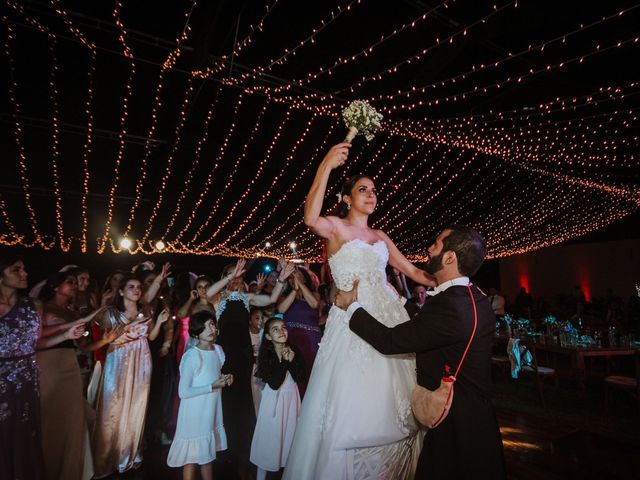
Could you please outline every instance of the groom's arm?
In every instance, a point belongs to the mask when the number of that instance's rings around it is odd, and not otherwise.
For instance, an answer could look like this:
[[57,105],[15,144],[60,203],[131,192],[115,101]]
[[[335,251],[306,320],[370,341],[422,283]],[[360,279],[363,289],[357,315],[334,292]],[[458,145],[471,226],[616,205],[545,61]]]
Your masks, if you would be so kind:
[[424,309],[416,316],[409,320],[394,327],[387,327],[378,321],[356,302],[348,306],[347,313],[350,317],[349,325],[351,330],[381,353],[386,354],[394,354],[420,352],[438,348],[458,341],[459,334],[456,330],[456,322],[452,321],[445,309],[438,308]]
[[355,303],[348,308],[347,312],[352,313],[349,325],[350,329],[382,354],[390,354],[411,353],[423,350],[424,334],[424,325],[421,325],[419,321],[414,320],[410,320],[392,328],[386,326],[379,322],[363,308]]

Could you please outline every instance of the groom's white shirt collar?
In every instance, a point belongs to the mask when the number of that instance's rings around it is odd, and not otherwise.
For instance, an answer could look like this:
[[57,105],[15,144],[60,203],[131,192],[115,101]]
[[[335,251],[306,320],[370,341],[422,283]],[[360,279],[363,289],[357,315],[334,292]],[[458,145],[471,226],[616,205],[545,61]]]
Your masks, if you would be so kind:
[[[427,291],[427,295],[434,296],[444,291],[453,286],[466,286],[470,285],[469,277],[465,276],[461,276],[448,281],[444,282],[436,287],[432,291]],[[357,301],[348,306],[346,311],[347,317],[350,320],[353,314],[361,305]],[[406,300],[407,299],[403,298],[403,305]]]
[[465,276],[461,276],[445,282],[435,287],[434,290],[429,291],[425,292],[430,296],[434,296],[446,290],[452,286],[466,286],[470,285],[469,277]]

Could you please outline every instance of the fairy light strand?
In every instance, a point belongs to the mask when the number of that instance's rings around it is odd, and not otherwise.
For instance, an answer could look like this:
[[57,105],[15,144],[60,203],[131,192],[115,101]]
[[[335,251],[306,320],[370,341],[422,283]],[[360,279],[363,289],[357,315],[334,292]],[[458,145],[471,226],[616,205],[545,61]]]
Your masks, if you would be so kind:
[[[191,5],[190,9],[185,13],[185,24],[180,35],[176,40],[176,46],[168,55],[162,65],[158,76],[151,115],[151,122],[147,137],[145,144],[145,150],[140,169],[141,174],[135,190],[136,194],[134,201],[131,207],[127,224],[124,235],[126,237],[131,233],[135,219],[135,213],[139,206],[142,190],[145,183],[148,171],[147,167],[152,151],[152,144],[158,124],[158,118],[161,105],[161,101],[166,73],[175,66],[176,61],[180,57],[182,44],[188,40],[189,35],[191,28],[189,24],[192,14],[197,2],[194,0]],[[191,77],[187,83],[187,88],[191,87]]]
[[87,77],[87,96],[85,104],[85,112],[87,120],[87,134],[83,149],[83,191],[81,200],[82,220],[82,231],[80,240],[81,244],[81,252],[86,253],[88,249],[87,233],[88,227],[88,201],[90,181],[90,168],[89,160],[92,152],[93,138],[93,101],[94,81],[96,69],[96,60],[97,50],[95,44],[86,39],[81,30],[77,28],[69,18],[67,12],[59,4],[59,0],[51,0],[51,4],[57,14],[63,21],[65,25],[72,35],[80,41],[90,52],[90,59]]
[[164,232],[160,237],[162,239],[167,238],[171,229],[177,220],[182,210],[182,207],[188,193],[201,159],[203,148],[207,141],[209,135],[211,122],[216,105],[217,107],[221,89],[219,88],[216,92],[210,106],[206,116],[203,129],[203,133],[200,137],[196,146],[193,160],[183,187],[181,188],[179,197],[176,204],[175,209],[169,222]]
[[[240,166],[248,153],[250,145],[252,145],[255,137],[260,127],[263,116],[267,109],[269,103],[264,103],[257,116],[254,126],[247,140],[244,144],[240,154],[235,161],[230,175],[227,177],[225,185],[222,190],[218,194],[215,202],[211,208],[209,215],[205,221],[201,225],[189,243],[191,244],[195,242],[197,237],[201,235],[203,231],[210,223],[215,216],[219,211],[221,201],[226,197],[226,193],[234,182],[236,176],[240,170]],[[203,243],[202,243],[195,249],[202,248]],[[248,191],[245,191],[244,195],[248,195]]]
[[120,19],[120,13],[122,6],[121,0],[116,0],[114,9],[112,13],[115,23],[119,31],[118,40],[122,48],[124,56],[129,59],[130,66],[122,106],[122,114],[120,120],[120,131],[118,137],[118,149],[114,169],[114,180],[109,193],[107,216],[104,233],[98,244],[98,253],[102,254],[105,250],[110,232],[115,202],[115,194],[117,190],[120,176],[120,167],[124,157],[126,142],[126,125],[129,113],[129,104],[133,93],[132,85],[136,70],[136,63],[131,50],[126,41],[127,32],[123,24]]
[[[302,179],[304,179],[310,166],[313,164],[313,159],[317,158],[318,155],[325,150],[328,141],[336,125],[331,123],[323,139],[310,157],[311,161],[304,166],[297,176],[300,180],[300,182],[296,182],[292,187],[287,190],[279,201],[277,206],[284,204],[291,193],[295,191],[295,187],[299,184],[302,184]],[[259,237],[257,234],[264,225],[275,215],[278,210],[275,208],[268,212],[266,216],[262,218],[259,223],[248,232],[240,239],[235,241],[235,244],[240,246],[251,238]],[[301,209],[303,204],[298,204],[298,205],[288,218],[295,217]],[[273,230],[270,235],[275,235],[278,230]],[[260,248],[260,245],[254,245],[253,248]],[[285,222],[283,220],[281,224],[282,226]]]
[[208,174],[204,187],[195,203],[191,213],[185,225],[176,237],[175,243],[181,242],[182,238],[189,229],[194,221],[199,210],[212,185],[212,181],[215,173],[218,169],[224,156],[230,140],[236,129],[238,112],[243,102],[243,95],[240,94],[236,102],[227,132],[221,145],[220,146],[218,154],[214,158],[214,163]]
[[[268,162],[275,146],[278,142],[282,134],[283,128],[287,125],[291,118],[292,109],[288,108],[285,114],[285,117],[278,127],[274,136],[265,154],[261,160],[255,173],[240,197],[226,216],[225,220],[219,224],[217,228],[212,235],[208,235],[204,240],[199,243],[197,248],[201,248],[212,240],[228,222],[238,205],[248,196],[251,189],[254,186]],[[218,212],[219,201],[222,199],[222,194],[219,195],[215,205],[210,214],[207,220],[201,227],[190,243],[194,243],[197,236],[201,235],[204,228]],[[236,167],[239,165],[238,161],[235,166]],[[229,181],[227,185],[232,184]]]
[[414,28],[422,22],[427,20],[434,13],[443,7],[448,6],[450,0],[445,1],[430,9],[411,21],[405,23],[391,32],[383,36],[377,41],[366,48],[354,54],[348,56],[344,58],[340,57],[331,66],[321,68],[315,72],[309,73],[304,79],[292,79],[289,84],[275,88],[273,93],[278,93],[282,91],[291,89],[294,84],[301,86],[308,85],[322,76],[326,74],[332,75],[335,69],[354,61],[362,57],[369,57],[381,45],[395,37],[410,28]]
[[232,82],[236,84],[241,84],[245,81],[251,79],[255,79],[268,72],[275,66],[284,64],[287,59],[292,55],[296,55],[298,50],[308,43],[315,43],[315,37],[331,24],[345,12],[350,11],[354,5],[362,3],[362,0],[352,0],[345,6],[337,6],[337,14],[332,11],[328,20],[322,20],[320,26],[313,29],[312,33],[292,48],[287,50],[280,56],[275,59],[270,59],[268,65],[254,68],[252,72],[243,74],[237,79]]
[[[585,25],[582,25],[578,28],[550,39],[528,47],[514,53],[509,52],[506,56],[499,59],[482,63],[478,66],[474,65],[467,71],[433,83],[419,87],[414,86],[410,89],[386,95],[380,95],[367,99],[371,102],[383,101],[391,101],[401,97],[407,98],[411,96],[445,86],[449,84],[454,84],[461,80],[466,80],[468,77],[484,71],[490,68],[495,68],[522,56],[528,54],[538,51],[542,52],[546,48],[557,43],[565,44],[570,38],[609,21],[620,17],[640,7],[640,4],[635,6],[622,10]],[[419,54],[403,62],[410,63],[420,58],[430,50],[426,49]],[[401,64],[397,64],[383,73],[394,73]],[[460,35],[459,31],[451,37]],[[468,26],[462,33],[468,30]]]
[[[296,153],[301,144],[303,144],[309,133],[314,122],[318,118],[315,112],[308,121],[303,131],[289,150],[289,154],[284,161],[284,163],[273,179],[265,194],[261,196],[257,203],[250,212],[233,231],[225,240],[221,242],[221,246],[226,246],[233,239],[246,228],[263,203],[270,199],[272,193],[275,189],[276,185],[283,177],[287,168],[292,165]],[[221,231],[233,216],[234,211],[239,207],[245,197],[241,197],[240,201],[234,204],[227,218],[211,238],[213,240],[218,232]],[[285,202],[286,196],[281,196],[278,203]],[[289,188],[294,190],[297,183],[294,179],[294,184]],[[258,176],[250,181],[251,186]]]
[[9,98],[11,104],[13,108],[12,114],[15,125],[14,134],[14,138],[18,152],[18,161],[20,172],[22,187],[25,199],[25,203],[29,216],[32,232],[35,238],[35,243],[47,251],[56,244],[46,243],[39,232],[37,218],[31,202],[30,184],[28,172],[26,151],[22,139],[22,127],[19,119],[21,110],[16,96],[17,84],[15,78],[15,65],[11,51],[11,45],[15,38],[14,30],[7,21],[7,16],[2,16],[7,28],[7,34],[5,44],[5,53],[8,59],[10,79],[8,88]]
[[546,66],[538,69],[530,68],[527,72],[517,75],[509,75],[506,79],[481,86],[477,85],[473,88],[460,92],[441,97],[416,101],[410,104],[403,103],[399,103],[389,107],[380,107],[380,111],[386,114],[390,114],[397,111],[404,111],[433,106],[448,102],[455,102],[466,99],[470,96],[478,94],[486,94],[492,91],[500,89],[511,84],[521,84],[523,80],[542,74],[561,69],[569,65],[576,63],[582,63],[588,58],[631,44],[637,44],[640,39],[637,35],[623,40],[615,42],[605,47],[597,45],[594,50],[574,57],[568,58],[560,62],[547,64]]
[[179,115],[179,119],[174,132],[174,140],[168,157],[166,161],[166,166],[160,184],[158,192],[158,197],[153,207],[152,212],[147,222],[147,227],[142,237],[141,243],[145,243],[149,237],[154,226],[154,223],[164,200],[164,195],[172,170],[173,161],[176,153],[181,143],[181,136],[187,117],[187,109],[190,103],[194,88],[193,83],[195,77],[189,77],[187,81],[187,87],[183,99]]

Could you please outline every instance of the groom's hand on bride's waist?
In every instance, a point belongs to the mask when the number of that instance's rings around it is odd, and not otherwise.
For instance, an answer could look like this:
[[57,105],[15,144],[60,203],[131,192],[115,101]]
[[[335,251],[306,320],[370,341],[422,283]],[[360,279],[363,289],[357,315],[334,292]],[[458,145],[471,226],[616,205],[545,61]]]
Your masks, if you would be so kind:
[[346,310],[352,303],[357,302],[357,294],[359,279],[355,279],[353,283],[352,288],[350,291],[337,290],[335,305],[344,310]]

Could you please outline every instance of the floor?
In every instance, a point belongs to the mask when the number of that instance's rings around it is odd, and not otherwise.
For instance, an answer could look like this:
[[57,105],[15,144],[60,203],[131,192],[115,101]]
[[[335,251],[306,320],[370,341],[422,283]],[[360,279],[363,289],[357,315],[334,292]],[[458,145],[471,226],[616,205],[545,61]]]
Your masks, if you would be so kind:
[[[599,385],[590,385],[586,396],[580,394],[573,384],[561,385],[558,389],[551,383],[545,386],[545,394],[548,410],[542,409],[537,392],[531,384],[524,381],[505,381],[496,379],[495,406],[502,433],[508,477],[515,480],[544,479],[640,479],[640,417],[633,397],[622,394],[613,397],[609,415],[603,415],[603,393]],[[168,468],[166,464],[167,447],[151,444],[145,454],[145,463],[140,470],[123,475],[110,477],[134,480],[160,479],[177,480],[181,478],[180,470]],[[235,480],[239,478],[231,466],[217,460],[214,467],[217,480]],[[272,475],[269,479],[277,479],[280,475]]]

